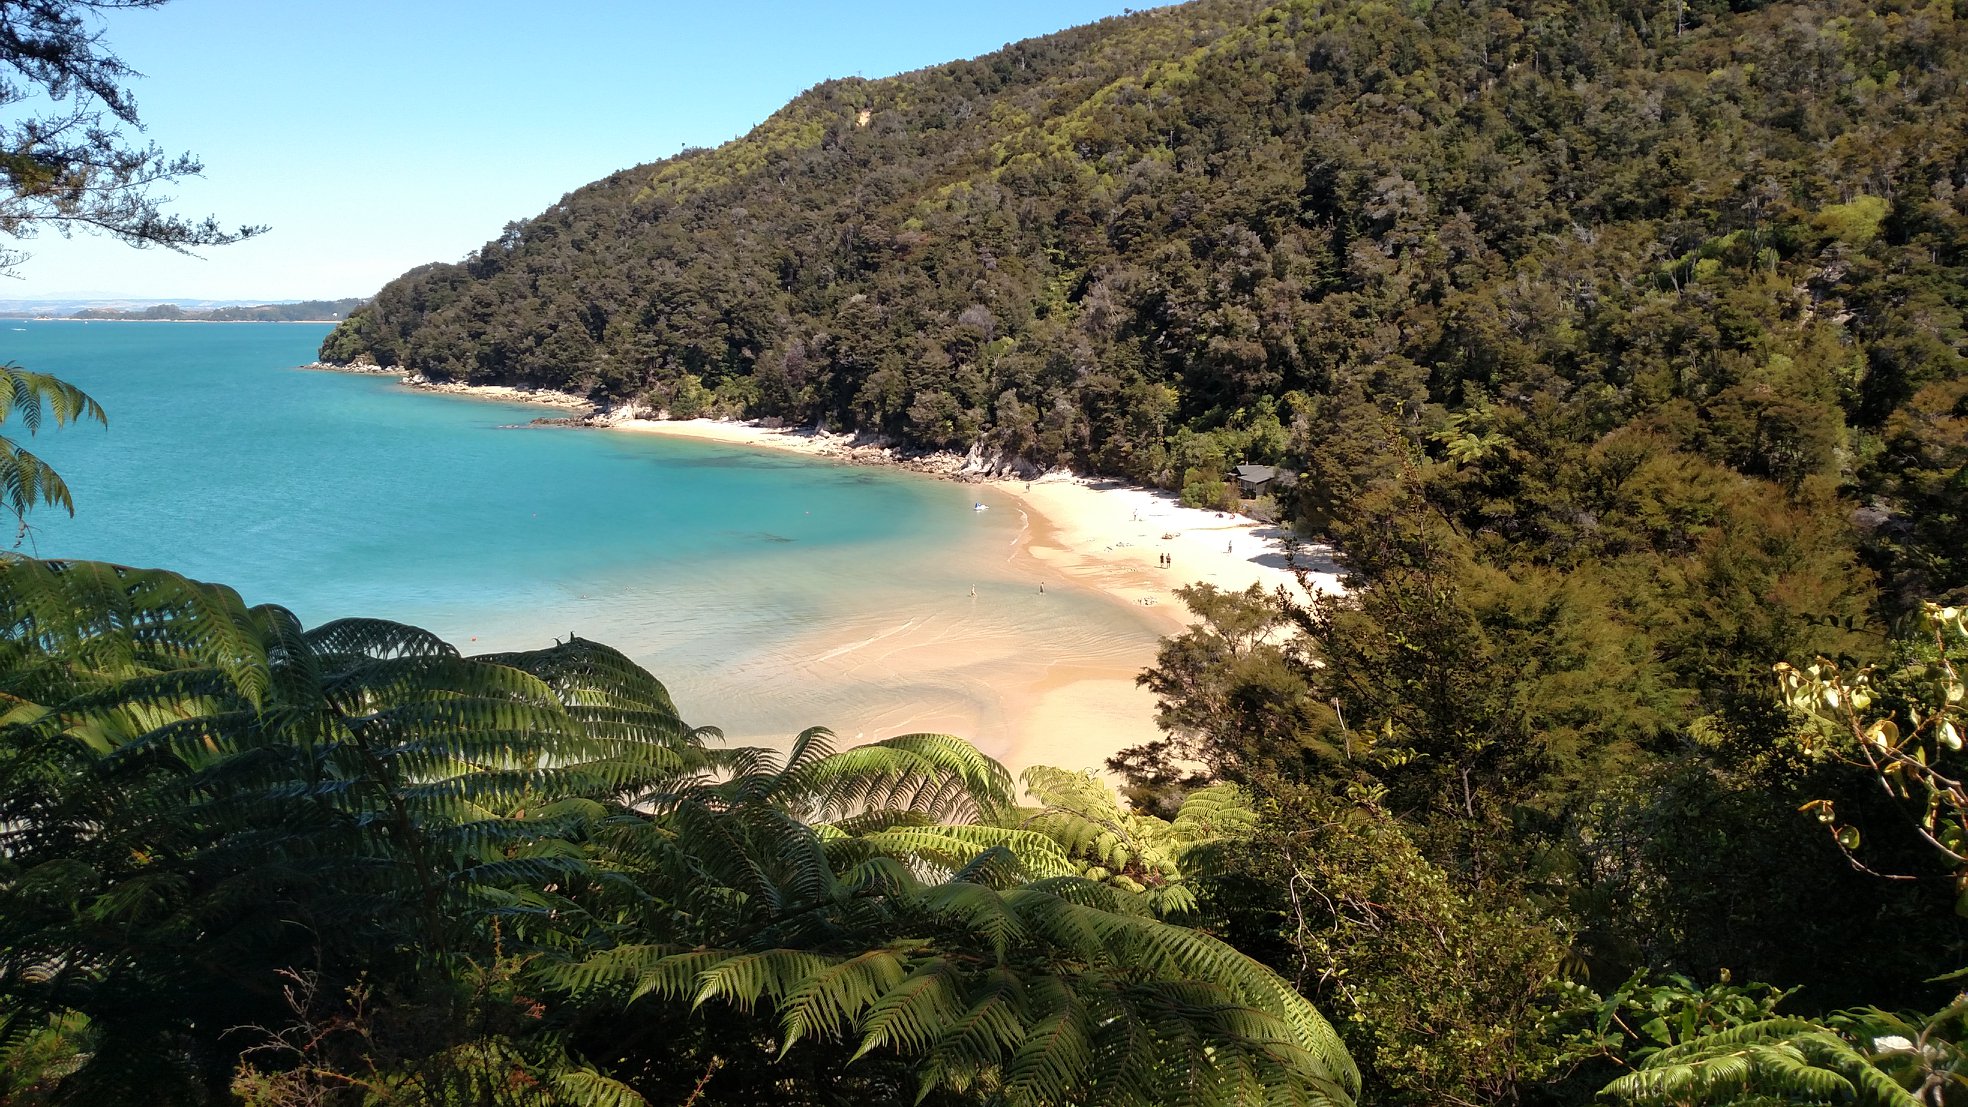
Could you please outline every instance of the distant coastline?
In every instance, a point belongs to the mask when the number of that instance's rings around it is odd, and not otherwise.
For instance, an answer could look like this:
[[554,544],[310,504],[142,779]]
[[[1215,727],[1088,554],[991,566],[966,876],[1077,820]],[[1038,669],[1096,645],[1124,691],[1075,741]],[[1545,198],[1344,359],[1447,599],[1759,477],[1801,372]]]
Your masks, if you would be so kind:
[[190,308],[174,302],[146,302],[139,300],[0,301],[0,318],[51,321],[111,322],[291,322],[331,324],[343,321],[367,300],[353,297],[331,300],[307,300],[276,302],[194,302]]
[[78,323],[174,323],[197,324],[274,323],[317,324],[333,324],[341,322],[339,318],[253,319],[165,318],[145,318],[136,316],[120,317],[91,317],[61,316],[42,314],[0,313],[0,320]]

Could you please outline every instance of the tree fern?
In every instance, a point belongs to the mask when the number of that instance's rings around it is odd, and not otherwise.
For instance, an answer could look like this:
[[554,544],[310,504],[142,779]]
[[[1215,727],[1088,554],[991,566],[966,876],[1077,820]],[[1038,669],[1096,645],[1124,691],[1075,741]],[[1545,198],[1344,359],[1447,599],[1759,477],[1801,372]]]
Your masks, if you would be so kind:
[[[282,608],[245,606],[234,592],[169,574],[101,565],[12,559],[0,565],[0,618],[8,628],[0,686],[9,708],[0,765],[0,992],[16,1011],[52,1011],[127,987],[161,989],[157,1022],[170,1023],[191,994],[228,1006],[222,982],[272,970],[312,946],[423,956],[480,945],[490,928],[555,949],[577,940],[568,930],[594,925],[553,888],[599,881],[578,841],[618,795],[668,779],[692,766],[693,732],[664,711],[669,698],[647,674],[624,680],[621,655],[583,642],[496,660],[469,659],[422,630],[373,620],[338,622],[308,633]],[[117,966],[130,935],[97,934],[94,919],[136,929],[154,949],[137,977]],[[78,862],[82,880],[48,879]],[[34,970],[52,962],[74,970],[51,975]]]
[[[97,402],[76,387],[50,375],[28,371],[10,363],[0,365],[0,424],[17,417],[30,436],[38,433],[48,418],[60,426],[89,419],[106,426],[107,416]],[[73,515],[73,499],[66,484],[54,469],[11,438],[0,436],[0,500],[24,526],[26,513],[38,506],[59,507]]]
[[[1346,1103],[1357,1090],[1357,1076],[1330,1028],[1304,1000],[1267,970],[1211,937],[1131,913],[1118,890],[1069,876],[996,887],[966,879],[942,880],[910,865],[851,864],[847,850],[799,848],[790,840],[808,831],[774,805],[774,789],[730,780],[657,807],[674,831],[673,848],[636,877],[650,898],[677,902],[697,925],[680,941],[620,947],[550,971],[564,989],[622,993],[629,1002],[724,1003],[771,1018],[779,1053],[815,1036],[844,1040],[862,1060],[897,1056],[918,1070],[924,1092],[991,1086],[1010,1103],[1145,1103],[1169,1101]],[[960,839],[960,827],[887,825],[864,838],[917,832]],[[915,859],[936,852],[915,841],[899,851]],[[1112,1075],[1121,1069],[1154,1075],[1145,1082]],[[982,851],[1018,865],[1004,846]]]
[[1934,1016],[1915,1018],[1868,1009],[1842,1013],[1823,1022],[1794,1018],[1770,1018],[1720,1031],[1657,1051],[1637,1070],[1609,1084],[1604,1095],[1641,1105],[1744,1104],[1767,1102],[1814,1104],[1854,1103],[1888,1107],[1919,1107],[1951,1101],[1968,1082],[1968,1058],[1960,1044],[1967,1001],[1959,1000]]
[[1221,844],[1249,838],[1257,817],[1244,793],[1236,785],[1220,784],[1189,793],[1173,821],[1124,810],[1112,790],[1094,774],[1040,766],[1025,771],[1024,787],[1042,806],[1007,813],[1000,822],[1049,838],[1071,859],[1079,874],[1136,895],[1158,915],[1176,915],[1195,909],[1195,899],[1184,883],[1183,866]]
[[[170,574],[92,564],[12,560],[0,565],[0,1042],[80,1011],[98,1045],[61,1088],[125,1088],[139,1074],[178,1071],[186,1089],[246,1047],[201,1028],[275,1024],[283,969],[317,963],[330,987],[357,988],[365,970],[402,982],[404,1004],[507,1013],[500,1024],[407,1032],[420,1051],[372,1074],[381,1088],[455,1079],[442,1096],[495,1102],[629,1103],[673,1093],[729,1102],[792,1095],[785,1074],[825,1067],[831,1083],[1032,1103],[1349,1103],[1359,1080],[1329,1026],[1281,980],[1217,940],[1146,917],[1120,884],[1085,880],[1074,837],[1020,824],[1004,769],[950,736],[908,735],[845,751],[815,728],[782,753],[708,747],[713,731],[684,724],[661,684],[617,652],[577,638],[541,651],[467,657],[423,630],[378,620],[344,620],[306,631],[288,612]],[[1201,810],[1101,856],[1178,856],[1224,822]],[[651,1019],[670,1037],[720,1033],[692,1057],[627,1042],[623,1029]],[[515,965],[512,992],[489,1006],[454,995],[484,964]],[[1142,829],[1103,808],[1096,815],[1139,837]],[[509,1018],[535,1004],[547,1021]]]

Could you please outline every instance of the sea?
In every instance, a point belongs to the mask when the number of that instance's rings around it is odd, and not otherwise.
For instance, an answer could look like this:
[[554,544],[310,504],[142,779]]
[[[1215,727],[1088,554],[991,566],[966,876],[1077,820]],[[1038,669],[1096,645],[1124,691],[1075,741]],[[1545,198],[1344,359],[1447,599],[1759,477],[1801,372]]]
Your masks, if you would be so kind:
[[1016,549],[1029,522],[1013,501],[990,488],[764,450],[634,433],[534,426],[551,409],[411,391],[389,377],[307,371],[328,324],[0,321],[0,360],[57,375],[87,390],[108,410],[109,426],[45,427],[29,441],[17,417],[0,429],[55,465],[73,492],[75,515],[42,507],[13,547],[22,554],[160,567],[235,587],[249,603],[281,603],[310,625],[357,614],[427,626],[469,653],[546,646],[571,634],[615,645],[664,681],[690,724],[719,726],[734,740],[776,741],[813,724],[862,740],[905,729],[972,729],[986,751],[1001,752],[1027,739],[1000,675],[1145,657],[1157,632],[1141,617],[1105,597],[1052,582]]

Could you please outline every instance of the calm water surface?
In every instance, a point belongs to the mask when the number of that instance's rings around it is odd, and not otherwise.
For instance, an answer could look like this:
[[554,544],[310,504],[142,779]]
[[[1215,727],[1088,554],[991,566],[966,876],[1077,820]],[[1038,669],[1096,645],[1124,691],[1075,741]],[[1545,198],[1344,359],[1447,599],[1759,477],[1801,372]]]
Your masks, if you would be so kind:
[[989,715],[989,674],[924,683],[892,663],[842,679],[839,652],[944,620],[955,634],[1039,640],[1073,661],[1136,654],[1153,635],[1139,618],[1094,596],[1037,595],[1030,574],[1009,559],[1023,520],[1013,505],[975,487],[779,454],[640,435],[526,427],[543,409],[407,392],[391,379],[304,371],[328,325],[0,321],[0,359],[59,375],[86,389],[109,410],[110,426],[44,431],[31,445],[69,480],[78,513],[37,512],[21,552],[164,567],[237,587],[249,602],[281,602],[310,624],[345,615],[376,615],[426,625],[468,650],[535,647],[572,631],[625,649],[669,684],[691,721],[721,724],[735,736],[766,736],[818,722],[847,732],[903,699]]

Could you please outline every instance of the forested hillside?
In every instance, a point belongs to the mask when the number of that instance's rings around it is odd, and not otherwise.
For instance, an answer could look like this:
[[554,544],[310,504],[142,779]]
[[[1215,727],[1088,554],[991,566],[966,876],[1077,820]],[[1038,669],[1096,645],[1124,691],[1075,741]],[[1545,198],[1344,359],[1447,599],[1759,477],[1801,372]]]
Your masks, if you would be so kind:
[[[933,448],[970,445],[1206,494],[1234,462],[1286,463],[1305,475],[1286,511],[1339,555],[1350,593],[1302,607],[1265,596],[1190,592],[1198,621],[1142,679],[1160,696],[1167,741],[1116,758],[1142,808],[1170,813],[1194,788],[1233,781],[1260,800],[1255,835],[1201,882],[1202,917],[1332,1013],[1377,1103],[1585,1102],[1610,1079],[1631,1102],[1956,1102],[1968,1080],[1959,979],[1938,979],[1968,963],[1968,785],[1961,784],[1963,609],[1968,477],[1968,5],[1952,2],[1203,2],[1102,23],[901,78],[816,87],[738,142],[610,176],[455,264],[406,274],[328,338],[325,359],[371,358],[439,377],[554,385],[671,409],[823,421]],[[1883,1070],[1916,1101],[1866,1083]]]
[[1685,4],[1677,0],[1607,3],[1289,3],[1207,0],[1019,43],[996,54],[879,81],[832,81],[801,96],[740,141],[612,175],[506,231],[462,263],[427,266],[395,281],[324,344],[329,361],[367,356],[441,378],[532,382],[670,406],[829,422],[938,447],[983,440],[1010,452],[1165,484],[1219,457],[1303,461],[1324,453],[1364,401],[1425,432],[1442,428],[1444,412],[1553,399],[1579,407],[1597,430],[1654,418],[1687,450],[1787,484],[1835,468],[1844,424],[1877,432],[1922,384],[1951,375],[1959,359],[1963,35],[1951,4]]

